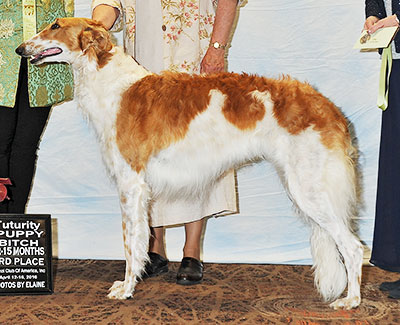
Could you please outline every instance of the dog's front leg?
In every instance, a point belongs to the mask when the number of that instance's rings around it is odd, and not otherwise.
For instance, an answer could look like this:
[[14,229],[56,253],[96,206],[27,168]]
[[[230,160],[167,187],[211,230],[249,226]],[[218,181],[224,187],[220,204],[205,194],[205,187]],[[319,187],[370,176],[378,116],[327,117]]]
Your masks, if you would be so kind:
[[147,253],[150,233],[148,223],[148,210],[149,188],[141,176],[135,173],[132,177],[127,177],[119,182],[118,186],[120,191],[120,201],[122,216],[123,237],[124,243],[124,249],[126,260],[126,268],[124,281],[115,281],[110,290],[108,297],[112,299],[126,299],[132,296],[136,283],[141,276],[148,257]]

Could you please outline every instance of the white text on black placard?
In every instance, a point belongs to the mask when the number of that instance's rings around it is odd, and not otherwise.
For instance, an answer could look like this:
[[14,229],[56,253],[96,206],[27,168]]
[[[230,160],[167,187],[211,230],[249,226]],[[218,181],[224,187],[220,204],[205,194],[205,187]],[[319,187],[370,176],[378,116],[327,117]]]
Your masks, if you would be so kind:
[[5,215],[0,215],[0,294],[48,294],[53,292],[52,274],[51,231],[51,219],[49,215]]

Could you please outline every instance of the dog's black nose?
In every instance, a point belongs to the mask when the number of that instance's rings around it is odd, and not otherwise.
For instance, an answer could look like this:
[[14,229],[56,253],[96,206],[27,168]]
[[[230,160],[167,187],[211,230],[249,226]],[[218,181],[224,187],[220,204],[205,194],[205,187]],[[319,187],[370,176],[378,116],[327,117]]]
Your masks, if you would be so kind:
[[24,48],[21,44],[15,51],[18,55],[23,56],[24,52]]

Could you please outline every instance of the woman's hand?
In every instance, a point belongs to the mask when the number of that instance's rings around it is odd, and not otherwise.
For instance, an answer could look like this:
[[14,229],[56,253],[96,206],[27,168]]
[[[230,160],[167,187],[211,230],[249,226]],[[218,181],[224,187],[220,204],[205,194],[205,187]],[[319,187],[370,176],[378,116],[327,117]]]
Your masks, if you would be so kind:
[[212,47],[209,47],[201,63],[200,68],[200,73],[208,73],[206,74],[221,72],[225,70],[225,50],[221,49],[216,49]]
[[368,17],[364,25],[364,29],[368,30],[368,33],[371,34],[382,28],[387,27],[399,26],[399,24],[397,20],[396,15],[392,15],[385,18],[379,20],[377,17],[373,16]]
[[364,24],[364,26],[363,30],[365,30],[370,31],[370,30],[375,23],[379,21],[379,18],[375,16],[369,16],[366,20]]

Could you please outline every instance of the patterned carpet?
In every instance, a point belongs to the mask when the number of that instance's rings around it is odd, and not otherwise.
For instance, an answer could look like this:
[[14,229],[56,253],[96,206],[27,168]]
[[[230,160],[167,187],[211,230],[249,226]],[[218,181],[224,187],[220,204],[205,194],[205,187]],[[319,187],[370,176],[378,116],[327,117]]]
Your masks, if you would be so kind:
[[309,266],[228,264],[205,264],[205,281],[201,285],[187,287],[175,285],[175,275],[179,264],[171,263],[169,272],[157,278],[149,279],[138,284],[133,298],[124,302],[106,299],[107,290],[115,280],[122,280],[124,272],[124,261],[74,260],[55,260],[55,292],[51,295],[29,296],[0,296],[0,324],[187,324],[300,324],[304,325],[325,324],[400,324],[400,301],[391,299],[378,290],[378,282],[397,280],[398,275],[367,266],[363,268],[362,302],[359,308],[351,311],[334,311],[322,302],[313,286],[312,272]]

